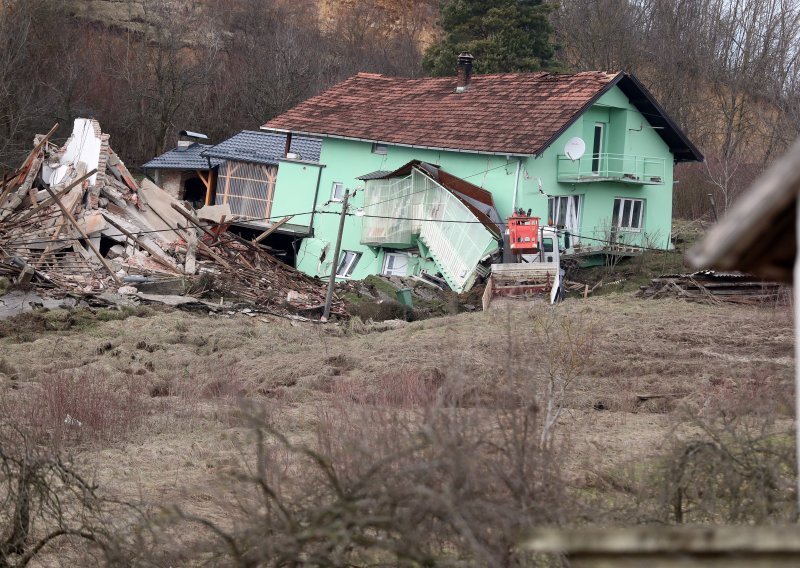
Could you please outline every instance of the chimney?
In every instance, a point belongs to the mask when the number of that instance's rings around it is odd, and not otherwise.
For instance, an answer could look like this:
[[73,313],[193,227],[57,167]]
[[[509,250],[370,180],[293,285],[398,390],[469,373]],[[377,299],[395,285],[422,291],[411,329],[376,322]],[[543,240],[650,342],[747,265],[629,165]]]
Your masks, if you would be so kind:
[[201,142],[208,142],[208,137],[204,134],[187,130],[183,130],[178,133],[178,139],[177,148],[184,149],[192,146],[193,144]]
[[474,57],[470,53],[465,51],[460,53],[458,57],[458,67],[457,65],[458,76],[456,92],[461,93],[468,90],[471,80]]

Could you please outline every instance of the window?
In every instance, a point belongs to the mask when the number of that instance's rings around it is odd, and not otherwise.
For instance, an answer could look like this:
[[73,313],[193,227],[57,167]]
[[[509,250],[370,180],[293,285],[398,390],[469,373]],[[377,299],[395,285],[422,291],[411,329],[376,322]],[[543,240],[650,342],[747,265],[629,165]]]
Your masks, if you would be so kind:
[[407,276],[408,260],[408,255],[400,253],[391,253],[387,252],[385,255],[384,264],[382,273],[385,275],[394,276]]
[[372,144],[372,153],[376,154],[385,155],[388,153],[388,148],[386,144],[383,144],[377,142]]
[[361,256],[361,252],[343,250],[342,252],[342,256],[337,269],[337,276],[342,277],[350,277],[352,274]]
[[332,187],[331,197],[331,201],[342,201],[344,197],[345,192],[344,188],[344,184],[341,182],[333,182]]
[[232,161],[227,161],[220,166],[218,175],[215,205],[228,204],[232,214],[259,223],[264,223],[265,218],[270,216],[278,169],[274,166]]
[[554,226],[565,228],[572,232],[578,232],[580,225],[579,221],[580,215],[581,195],[570,195],[568,196],[557,196],[548,198],[548,224]]
[[542,241],[543,248],[544,252],[549,253],[555,252],[554,251],[554,246],[553,239],[551,238],[543,238]]
[[612,225],[614,228],[625,229],[633,231],[640,231],[642,228],[642,223],[644,204],[644,200],[640,199],[620,198],[616,198],[614,202],[612,218]]
[[596,123],[594,128],[592,162],[592,175],[599,175],[601,168],[601,155],[603,151],[603,139],[604,123]]

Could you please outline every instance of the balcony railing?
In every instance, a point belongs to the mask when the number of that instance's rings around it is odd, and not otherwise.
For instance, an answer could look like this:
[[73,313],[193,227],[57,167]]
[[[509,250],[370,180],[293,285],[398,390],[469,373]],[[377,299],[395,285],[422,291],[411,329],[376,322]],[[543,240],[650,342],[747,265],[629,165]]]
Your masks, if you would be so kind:
[[662,158],[645,157],[630,155],[607,153],[588,154],[577,160],[573,160],[565,155],[558,155],[557,177],[559,182],[574,183],[617,182],[638,185],[660,185],[664,183],[666,170],[666,160]]

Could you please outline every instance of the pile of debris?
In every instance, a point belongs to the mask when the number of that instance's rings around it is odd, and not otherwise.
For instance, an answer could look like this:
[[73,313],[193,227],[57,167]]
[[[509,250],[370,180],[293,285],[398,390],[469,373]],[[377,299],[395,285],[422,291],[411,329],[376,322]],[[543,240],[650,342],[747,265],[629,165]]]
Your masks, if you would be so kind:
[[[49,142],[58,125],[46,135],[36,135],[33,149],[19,169],[3,179],[0,188],[0,275],[18,283],[29,283],[55,296],[71,294],[90,295],[110,291],[133,295],[138,291],[133,284],[146,280],[181,277],[189,280],[195,294],[211,293],[248,302],[273,314],[310,313],[324,306],[325,287],[273,257],[258,238],[250,242],[226,230],[235,220],[227,205],[208,206],[196,211],[175,199],[147,179],[138,183],[109,145],[109,135],[103,134],[96,120],[76,119],[72,135],[62,148]],[[342,302],[334,302],[332,313],[345,314]]]
[[691,274],[679,274],[663,275],[651,280],[650,285],[640,287],[639,296],[645,298],[653,298],[674,297],[709,303],[728,302],[757,305],[769,302],[776,302],[786,299],[785,289],[781,284],[762,281],[751,275],[738,272],[699,271]]

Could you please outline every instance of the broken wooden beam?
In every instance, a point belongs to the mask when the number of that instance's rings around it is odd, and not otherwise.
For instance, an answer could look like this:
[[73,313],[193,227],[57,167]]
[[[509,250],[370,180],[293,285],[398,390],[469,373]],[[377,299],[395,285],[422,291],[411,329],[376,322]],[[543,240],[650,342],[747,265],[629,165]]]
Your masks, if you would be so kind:
[[49,186],[45,186],[46,191],[48,192],[69,222],[79,233],[86,240],[89,247],[96,256],[116,284],[121,284],[121,282],[111,267],[94,244],[75,219],[71,212],[67,209]]
[[275,223],[268,229],[262,233],[257,237],[253,241],[254,244],[258,244],[269,236],[273,233],[284,224],[288,222],[293,216],[290,215],[285,217],[279,221]]
[[[48,197],[46,200],[30,209],[18,219],[14,218],[14,222],[23,222],[30,218],[38,212],[54,204],[56,200],[52,197]],[[56,193],[56,198],[60,199],[75,187],[96,173],[97,169],[94,169],[71,183],[63,189]]]

